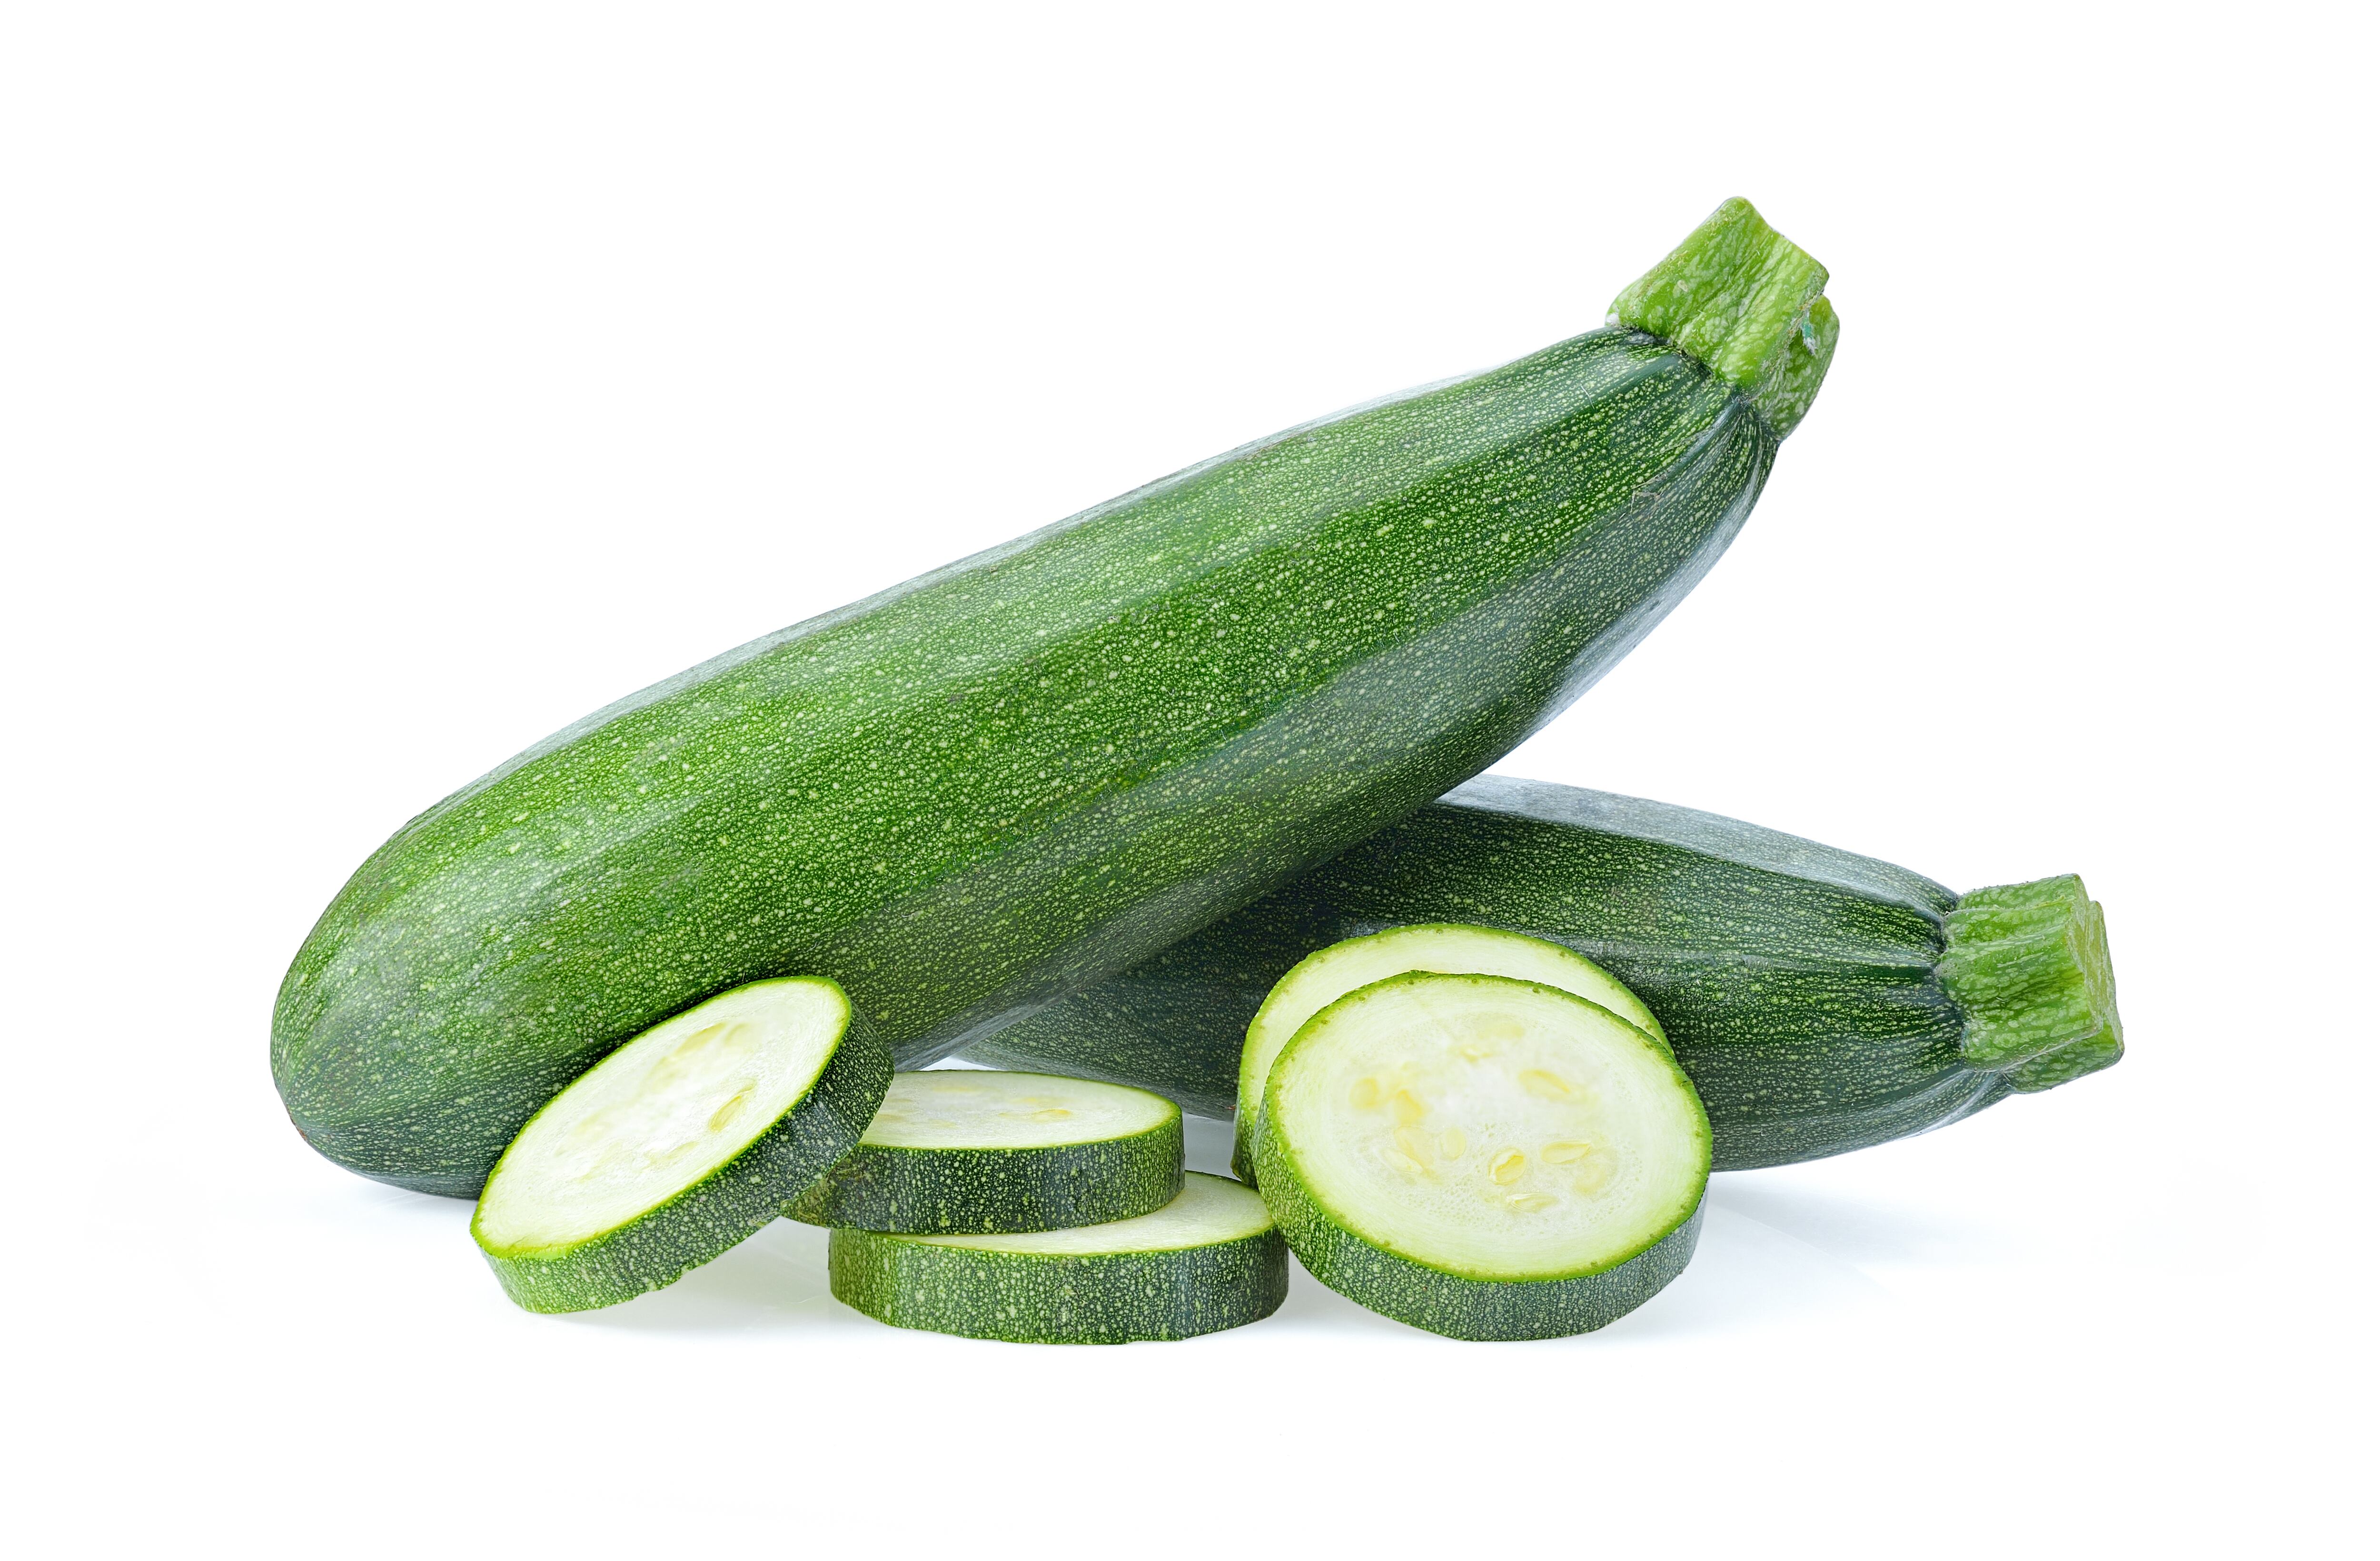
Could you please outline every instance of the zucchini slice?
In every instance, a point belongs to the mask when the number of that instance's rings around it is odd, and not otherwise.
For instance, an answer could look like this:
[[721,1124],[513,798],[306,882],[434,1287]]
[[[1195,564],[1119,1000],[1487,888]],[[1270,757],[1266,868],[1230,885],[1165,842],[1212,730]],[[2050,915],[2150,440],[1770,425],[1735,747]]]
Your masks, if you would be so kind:
[[862,1024],[841,987],[821,978],[794,978],[748,983],[686,1010],[629,1042],[545,1104],[505,1150],[480,1195],[471,1231],[510,1297],[528,1311],[556,1313],[608,1306],[665,1286],[748,1237],[855,1146],[884,1095],[892,1075],[890,1050]]
[[1665,1046],[1609,1011],[1554,987],[1493,976],[1414,973],[1389,978],[1337,1000],[1301,1029],[1280,1056],[1266,1086],[1257,1148],[1263,1194],[1291,1247],[1317,1279],[1374,1311],[1427,1330],[1463,1339],[1526,1339],[1576,1334],[1603,1326],[1645,1302],[1683,1270],[1695,1244],[1709,1163],[1709,1129],[1695,1093]]
[[1240,1182],[1190,1172],[1178,1197],[1158,1212],[1111,1224],[1042,1233],[919,1237],[837,1228],[830,1235],[830,1283],[834,1297],[872,1318],[897,1326],[1016,1342],[1108,1344],[1189,1337],[1257,1322],[1277,1311],[1287,1292],[1286,1250],[1263,1201]]
[[[1606,1008],[1668,1045],[1660,1023],[1633,994],[1601,967],[1560,944],[1495,928],[1440,922],[1401,927],[1340,942],[1317,951],[1291,969],[1272,989],[1248,1027],[1242,1052],[1238,1100],[1256,1104],[1282,1048],[1314,1014],[1352,991],[1390,977],[1413,971],[1495,975],[1556,987]],[[1253,1136],[1259,1113],[1252,1109],[1239,1113],[1234,1130],[1233,1170],[1245,1179],[1254,1180]]]
[[981,1070],[899,1072],[857,1148],[784,1210],[788,1216],[809,1224],[908,1234],[1033,1232],[1107,1223],[1154,1213],[1173,1201],[1182,1190],[1184,1173],[1182,1110],[1171,1101],[1147,1091],[1060,1076]]

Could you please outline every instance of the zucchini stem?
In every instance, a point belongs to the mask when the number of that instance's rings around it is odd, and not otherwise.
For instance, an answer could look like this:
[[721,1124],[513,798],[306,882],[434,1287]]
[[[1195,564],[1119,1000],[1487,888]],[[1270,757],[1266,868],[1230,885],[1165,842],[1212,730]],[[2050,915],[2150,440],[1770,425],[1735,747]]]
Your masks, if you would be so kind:
[[1736,197],[1726,201],[1664,260],[1623,291],[1612,305],[1610,322],[1665,338],[1748,396],[1780,440],[1804,417],[1827,372],[1840,334],[1839,321],[1824,292],[1829,275],[1824,266],[1768,226],[1748,201]]
[[1937,972],[1965,1018],[1961,1051],[1969,1067],[2005,1073],[2011,1089],[2034,1093],[2114,1064],[2123,1050],[2102,907],[2089,897],[2079,876],[2065,875],[1967,894],[1947,919],[1948,946]]

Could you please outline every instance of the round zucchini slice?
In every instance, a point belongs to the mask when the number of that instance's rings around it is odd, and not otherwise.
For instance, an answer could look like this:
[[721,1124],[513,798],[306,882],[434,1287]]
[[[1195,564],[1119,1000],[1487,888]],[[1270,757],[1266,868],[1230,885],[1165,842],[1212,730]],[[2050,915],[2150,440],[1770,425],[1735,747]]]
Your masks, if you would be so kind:
[[828,1246],[831,1290],[838,1299],[872,1318],[897,1326],[1014,1342],[1102,1344],[1178,1339],[1239,1326],[1271,1315],[1287,1296],[1287,1252],[1262,1200],[1240,1182],[1191,1172],[1178,1198],[1155,1213],[1114,1223],[1040,1233],[920,1237],[835,1228]]
[[908,1234],[1033,1232],[1113,1222],[1152,1213],[1171,1203],[1183,1189],[1183,1113],[1173,1102],[1147,1091],[1072,1078],[1020,1072],[939,1069],[898,1074],[857,1148],[784,1211],[791,1217],[809,1224]]
[[1603,968],[1560,944],[1495,928],[1452,923],[1416,923],[1332,944],[1305,957],[1275,984],[1248,1027],[1241,1058],[1232,1167],[1245,1179],[1255,1179],[1254,1136],[1260,1121],[1259,1103],[1275,1060],[1293,1036],[1318,1012],[1352,991],[1395,975],[1415,971],[1501,976],[1556,987],[1606,1008],[1668,1045],[1660,1024],[1636,995]]
[[510,1297],[530,1311],[561,1312],[607,1306],[663,1287],[750,1236],[856,1144],[890,1084],[890,1050],[863,1026],[840,986],[820,978],[794,978],[748,983],[696,1006],[626,1043],[547,1103],[511,1142],[481,1192],[471,1232]]
[[1280,1056],[1266,1088],[1257,1149],[1263,1194],[1291,1247],[1316,1278],[1371,1310],[1427,1330],[1463,1339],[1524,1339],[1572,1335],[1604,1326],[1645,1301],[1682,1271],[1694,1247],[1710,1158],[1709,1127],[1692,1086],[1658,1041],[1608,1010],[1553,987],[1493,976],[1413,974],[1391,977],[1337,1000],[1301,1029]]

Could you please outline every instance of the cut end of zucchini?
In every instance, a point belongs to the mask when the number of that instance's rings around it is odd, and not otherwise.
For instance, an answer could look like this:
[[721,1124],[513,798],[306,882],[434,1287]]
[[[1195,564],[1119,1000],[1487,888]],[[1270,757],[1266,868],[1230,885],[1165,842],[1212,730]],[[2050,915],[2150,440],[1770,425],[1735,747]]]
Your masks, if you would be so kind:
[[814,1181],[855,1145],[891,1080],[890,1052],[859,1024],[843,990],[831,981],[799,978],[753,982],[697,1006],[635,1038],[553,1098],[517,1135],[487,1181],[472,1222],[472,1234],[512,1299],[533,1311],[567,1311],[612,1304],[670,1283],[771,1221],[784,1201]]
[[2103,910],[2073,874],[1984,889],[1966,895],[1947,920],[1948,946],[1937,972],[1965,1017],[1961,1056],[1974,1068],[2006,1072],[2010,1088],[2034,1093],[2113,1065],[2123,1049]]
[[1275,1062],[1293,1036],[1316,1014],[1349,993],[1393,976],[1415,972],[1491,975],[1555,987],[1609,1010],[1668,1046],[1661,1024],[1637,996],[1610,973],[1563,945],[1513,932],[1461,923],[1416,923],[1333,944],[1305,957],[1272,988],[1246,1032],[1239,1079],[1240,1113],[1235,1127],[1233,1168],[1244,1178],[1254,1181],[1256,1109]]
[[1840,325],[1825,294],[1827,269],[1768,226],[1746,200],[1727,201],[1667,258],[1621,293],[1611,307],[1612,321],[1667,339],[1748,396],[1781,440],[1806,414],[1831,361]]
[[1342,997],[1306,1023],[1282,1054],[1266,1088],[1257,1151],[1261,1190],[1293,1250],[1321,1282],[1383,1314],[1451,1336],[1484,1339],[1558,1336],[1600,1327],[1639,1304],[1683,1269],[1709,1170],[1709,1127],[1693,1088],[1659,1043],[1607,1010],[1556,988],[1492,976],[1410,974],[1386,980]]

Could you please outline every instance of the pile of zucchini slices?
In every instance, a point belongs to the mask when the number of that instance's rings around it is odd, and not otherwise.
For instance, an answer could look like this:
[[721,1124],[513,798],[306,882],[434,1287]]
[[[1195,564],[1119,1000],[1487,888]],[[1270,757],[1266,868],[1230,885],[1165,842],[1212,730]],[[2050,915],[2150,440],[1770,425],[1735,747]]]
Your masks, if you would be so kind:
[[858,1311],[895,1325],[1015,1341],[1107,1343],[1188,1337],[1269,1316],[1287,1293],[1286,1250],[1261,1198],[1233,1179],[1184,1173],[1181,1109],[1150,1091],[1069,1078],[980,1069],[893,1073],[889,1054],[832,982],[795,978],[747,984],[692,1008],[632,1040],[556,1096],[509,1146],[480,1194],[472,1232],[508,1294],[532,1311],[571,1311],[613,1304],[670,1284],[782,1215],[829,1227],[832,1293]]
[[834,982],[807,977],[751,983],[701,1004],[636,1037],[553,1098],[508,1147],[480,1194],[472,1232],[509,1295],[532,1311],[570,1311],[613,1304],[670,1284],[780,1216],[828,1227],[830,1284],[837,1299],[882,1323],[974,1337],[1056,1344],[1182,1339],[1265,1319],[1285,1299],[1289,1250],[1330,1287],[1384,1315],[1455,1338],[1514,1339],[1580,1334],[1624,1315],[1676,1276],[1692,1253],[1711,1158],[1704,1111],[1649,1011],[1609,973],[1564,946],[1490,928],[1437,925],[1401,928],[1323,948],[1284,976],[1248,1030],[1237,1179],[1185,1172],[1181,1108],[1153,1091],[1076,1078],[978,1069],[901,1072]]

